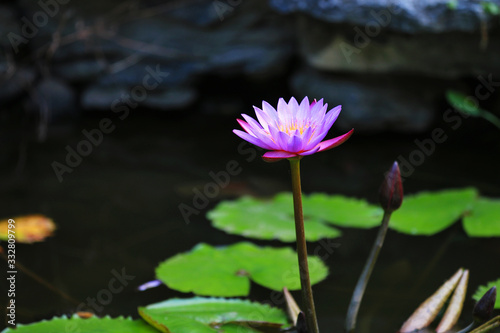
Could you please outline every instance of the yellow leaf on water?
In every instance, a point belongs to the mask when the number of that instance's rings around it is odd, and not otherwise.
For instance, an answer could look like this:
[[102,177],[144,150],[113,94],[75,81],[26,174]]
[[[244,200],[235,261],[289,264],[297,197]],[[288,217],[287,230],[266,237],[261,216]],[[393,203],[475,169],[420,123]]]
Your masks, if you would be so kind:
[[21,216],[9,219],[1,220],[0,223],[0,240],[15,239],[16,242],[23,243],[31,243],[43,241],[48,237],[51,236],[56,229],[56,226],[52,219],[40,214]]

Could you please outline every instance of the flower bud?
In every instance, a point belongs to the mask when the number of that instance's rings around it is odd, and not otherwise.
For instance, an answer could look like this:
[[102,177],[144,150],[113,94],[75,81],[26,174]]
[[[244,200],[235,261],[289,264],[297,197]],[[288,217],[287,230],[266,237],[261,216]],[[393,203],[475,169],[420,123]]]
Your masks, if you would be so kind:
[[303,311],[300,311],[297,317],[297,321],[296,326],[297,333],[308,333],[306,319],[305,315]]
[[403,190],[402,183],[399,166],[395,161],[390,171],[386,175],[385,179],[381,187],[379,194],[379,200],[382,207],[385,211],[393,211],[398,209],[401,205],[403,201]]
[[481,324],[491,319],[493,315],[493,311],[496,300],[496,287],[494,286],[487,291],[476,304],[473,310],[473,317],[476,322]]

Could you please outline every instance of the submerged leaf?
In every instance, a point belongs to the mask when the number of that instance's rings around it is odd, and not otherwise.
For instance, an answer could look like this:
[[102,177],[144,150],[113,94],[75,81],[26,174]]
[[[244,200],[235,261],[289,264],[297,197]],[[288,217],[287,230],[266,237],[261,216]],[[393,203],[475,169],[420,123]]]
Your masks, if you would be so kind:
[[467,234],[472,237],[496,237],[500,236],[500,200],[496,199],[480,198],[473,203],[473,207],[470,213],[465,216],[463,220],[463,226]]
[[[213,226],[226,232],[252,238],[263,239],[267,240],[276,239],[286,242],[291,242],[295,241],[295,232],[292,197],[290,193],[283,193],[276,196],[273,200],[267,201],[249,197],[243,197],[234,201],[223,201],[207,214],[208,219],[212,221]],[[310,216],[308,218],[306,211],[306,217],[304,222],[306,231],[306,239],[309,241],[316,241],[322,238],[335,238],[341,235],[340,231],[324,224],[317,218]]]
[[478,194],[476,189],[472,188],[466,188],[464,189],[446,190],[435,192],[423,192],[410,196],[406,197],[400,209],[394,212],[391,217],[391,221],[389,227],[397,231],[414,235],[433,235],[447,228],[459,219],[466,212],[470,210]]
[[461,314],[466,294],[469,275],[469,271],[465,270],[462,275],[458,284],[455,290],[449,305],[440,323],[436,329],[436,333],[442,333],[451,330],[458,320]]
[[270,327],[278,328],[287,324],[287,319],[285,314],[279,309],[262,304],[238,299],[208,298],[197,297],[189,299],[173,299],[139,308],[139,314],[148,322],[153,326],[162,332],[171,333],[178,333],[191,332],[195,333],[238,332],[246,333],[257,332],[259,328]]
[[457,285],[463,273],[463,269],[461,268],[430,297],[420,305],[410,317],[403,325],[399,332],[403,333],[412,332],[428,327],[436,317],[450,295]]
[[67,317],[60,317],[35,323],[25,325],[23,324],[17,324],[15,329],[7,328],[1,332],[4,333],[45,333],[68,332],[107,333],[157,333],[158,331],[142,320],[133,320],[129,318],[125,318],[121,317],[115,318],[106,317],[102,318],[92,317],[85,319],[83,319],[76,315],[69,318]]
[[5,240],[9,239],[9,235],[14,235],[16,242],[23,243],[31,243],[44,241],[48,237],[52,235],[56,228],[56,226],[52,219],[39,214],[29,215],[16,217],[11,219],[7,219],[0,221],[0,240]]
[[[226,247],[213,247],[203,243],[198,245],[189,252],[177,255],[161,263],[156,269],[157,278],[164,282],[170,288],[184,292],[192,292],[199,295],[212,296],[248,296],[250,285],[250,279],[265,287],[279,291],[286,287],[291,290],[300,289],[299,271],[297,265],[297,254],[290,248],[259,247],[248,242],[242,242]],[[311,283],[314,284],[324,279],[328,274],[328,269],[317,256],[308,256]]]
[[[500,279],[497,279],[499,280],[489,282],[485,285],[479,286],[475,293],[474,292],[473,298],[477,301],[479,301],[487,291],[493,287],[496,287],[497,290],[500,290]],[[500,297],[496,297],[496,299],[494,307],[496,309],[500,309]]]

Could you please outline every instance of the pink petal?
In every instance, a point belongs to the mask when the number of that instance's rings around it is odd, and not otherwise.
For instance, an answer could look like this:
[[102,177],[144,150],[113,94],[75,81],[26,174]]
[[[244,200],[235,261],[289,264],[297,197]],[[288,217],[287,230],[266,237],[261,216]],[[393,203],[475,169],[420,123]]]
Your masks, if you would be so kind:
[[[277,137],[278,146],[282,149],[280,150],[289,151],[289,143],[291,139],[289,135],[287,133],[283,132],[280,131],[278,134],[278,139]],[[275,139],[276,141],[276,138]]]
[[322,151],[334,148],[345,142],[352,134],[354,129],[351,129],[350,131],[345,134],[332,139],[327,140],[322,142],[317,145],[318,148],[319,146],[319,151]]
[[280,160],[297,156],[297,154],[295,154],[283,151],[268,151],[270,152],[266,152],[262,157],[266,162],[275,162]]
[[237,135],[241,138],[259,147],[266,149],[273,149],[273,147],[271,147],[263,142],[259,139],[245,132],[238,130],[233,130],[233,133]]
[[299,153],[299,155],[304,156],[310,155],[315,153],[319,151],[319,147],[318,146],[310,150]]
[[262,107],[262,111],[268,115],[272,120],[276,122],[278,120],[278,116],[276,111],[268,102],[264,101],[263,100]]
[[330,110],[325,116],[324,122],[323,129],[327,129],[329,130],[333,124],[337,119],[341,111],[341,105],[338,106]]
[[274,125],[275,123],[265,112],[255,106],[253,107],[256,114],[258,120],[264,129],[266,129],[269,127]]
[[253,118],[245,114],[241,114],[242,116],[248,124],[249,125],[254,129],[260,129],[262,130],[263,128],[259,122],[258,122]]
[[300,136],[296,134],[294,134],[289,141],[287,151],[294,152],[298,152],[302,150],[302,146],[303,146],[302,142],[303,142]]
[[254,128],[246,122],[240,119],[237,119],[237,121],[242,128],[248,133],[253,136],[258,136],[254,133],[256,132]]

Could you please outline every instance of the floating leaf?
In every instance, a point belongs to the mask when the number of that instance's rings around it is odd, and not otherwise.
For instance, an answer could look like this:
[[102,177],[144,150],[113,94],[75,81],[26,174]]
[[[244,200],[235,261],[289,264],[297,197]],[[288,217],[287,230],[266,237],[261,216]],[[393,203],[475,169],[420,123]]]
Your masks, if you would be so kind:
[[270,327],[279,328],[287,323],[286,315],[280,309],[247,300],[233,299],[195,297],[190,299],[172,299],[162,302],[139,308],[139,314],[148,322],[153,326],[162,332],[171,333],[182,333],[186,332],[195,333],[211,333],[222,332],[226,333],[253,332],[257,332],[258,327]]
[[[477,301],[490,289],[495,286],[497,290],[500,290],[500,279],[498,279],[498,280],[490,282],[485,285],[479,286],[475,293],[474,292],[473,298]],[[497,297],[496,300],[494,307],[496,309],[500,309],[500,297]]]
[[383,214],[383,210],[377,206],[371,205],[364,200],[337,195],[330,195],[319,193],[304,196],[304,215],[320,219],[332,224],[344,227],[365,228],[371,228],[380,225]]
[[463,225],[465,230],[468,235],[472,237],[487,237],[500,236],[500,200],[484,198],[480,198],[474,202],[472,211],[463,218]]
[[26,325],[22,324],[17,324],[15,329],[7,328],[1,332],[4,333],[45,333],[68,332],[103,333],[157,333],[158,331],[142,320],[133,320],[129,318],[122,318],[124,317],[114,318],[106,317],[102,318],[92,317],[87,319],[83,319],[76,315],[69,318],[67,317],[61,317]]
[[457,285],[463,273],[463,269],[459,269],[456,273],[439,288],[434,294],[421,304],[404,324],[400,330],[401,333],[413,332],[425,328],[429,326],[436,317],[450,295]]
[[[292,197],[290,193],[283,193],[276,196],[274,199],[266,201],[250,197],[243,197],[234,201],[224,201],[219,204],[211,211],[206,215],[212,222],[213,226],[229,233],[241,235],[246,237],[269,240],[276,239],[286,242],[294,242],[296,238],[295,232]],[[309,241],[316,241],[322,238],[333,238],[338,237],[342,234],[339,230],[329,227],[316,218],[306,214],[305,222],[306,238]]]
[[[250,279],[265,287],[279,291],[286,287],[291,290],[300,289],[300,284],[297,255],[291,248],[259,247],[250,243],[244,242],[229,246],[216,248],[206,244],[199,244],[190,252],[179,254],[166,260],[156,268],[157,278],[164,282],[170,288],[184,292],[192,292],[199,295],[222,296],[245,296],[249,294],[250,284]],[[324,279],[328,273],[328,269],[318,257],[312,256],[308,259],[312,285]]]
[[56,228],[53,220],[45,216],[38,214],[34,215],[26,215],[0,221],[0,239],[5,240],[9,239],[9,235],[14,235],[16,242],[23,243],[31,243],[43,241],[48,237],[52,235]]
[[435,192],[422,192],[415,195],[406,197],[400,209],[394,212],[391,217],[389,227],[400,232],[415,235],[433,235],[443,230],[451,225],[459,219],[466,211],[470,210],[477,195],[477,191],[473,188],[464,188],[466,189],[446,190]]

